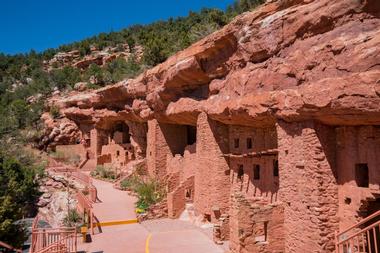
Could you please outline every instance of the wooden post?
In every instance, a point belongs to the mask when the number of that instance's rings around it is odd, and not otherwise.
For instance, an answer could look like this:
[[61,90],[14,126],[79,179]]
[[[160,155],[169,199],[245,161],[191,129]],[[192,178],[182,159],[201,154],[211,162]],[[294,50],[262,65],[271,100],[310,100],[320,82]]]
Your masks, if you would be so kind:
[[94,235],[94,231],[93,220],[93,216],[91,208],[90,211],[90,221],[91,231],[92,235]]

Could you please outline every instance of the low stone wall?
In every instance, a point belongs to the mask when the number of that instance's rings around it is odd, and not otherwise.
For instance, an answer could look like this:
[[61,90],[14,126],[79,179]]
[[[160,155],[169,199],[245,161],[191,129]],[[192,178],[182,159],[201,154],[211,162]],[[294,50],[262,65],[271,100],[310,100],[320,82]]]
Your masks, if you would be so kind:
[[285,235],[284,226],[284,209],[281,203],[267,204],[260,204],[247,200],[244,196],[239,193],[232,195],[230,226],[230,247],[232,252],[239,253],[279,252],[285,252],[285,246],[284,241]]
[[178,218],[185,209],[187,197],[186,195],[186,191],[189,190],[190,192],[189,200],[191,200],[192,196],[191,196],[194,191],[194,177],[189,177],[186,181],[182,182],[179,186],[167,195],[168,214],[169,218]]

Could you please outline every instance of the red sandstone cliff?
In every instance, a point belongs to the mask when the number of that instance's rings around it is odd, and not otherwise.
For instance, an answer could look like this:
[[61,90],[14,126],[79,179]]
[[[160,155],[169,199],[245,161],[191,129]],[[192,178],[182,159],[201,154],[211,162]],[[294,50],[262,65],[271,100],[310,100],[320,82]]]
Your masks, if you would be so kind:
[[199,113],[205,111],[211,118],[227,123],[256,126],[264,126],[272,123],[277,119],[288,121],[296,121],[310,119],[317,119],[326,124],[380,124],[380,2],[376,0],[353,1],[349,0],[326,1],[296,0],[285,0],[281,1],[271,1],[254,11],[243,14],[219,31],[171,57],[163,63],[149,70],[132,80],[128,80],[91,92],[70,95],[62,98],[54,98],[50,102],[59,106],[66,117],[76,122],[85,121],[103,125],[107,118],[115,118],[142,122],[153,118],[170,123],[194,124]]

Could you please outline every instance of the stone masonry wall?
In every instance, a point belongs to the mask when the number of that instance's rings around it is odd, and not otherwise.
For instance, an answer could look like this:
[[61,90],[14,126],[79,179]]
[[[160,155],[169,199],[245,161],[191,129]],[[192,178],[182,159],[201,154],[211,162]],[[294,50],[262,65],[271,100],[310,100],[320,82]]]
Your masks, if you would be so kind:
[[[367,205],[376,200],[375,194],[380,194],[379,188],[380,176],[379,170],[380,166],[380,128],[371,126],[363,126],[361,127],[340,127],[336,129],[337,139],[337,165],[339,184],[339,207],[340,229],[345,229],[369,214],[373,210],[368,210]],[[365,163],[368,167],[368,186],[360,185],[357,179],[356,165]]]
[[227,213],[229,209],[230,190],[229,173],[229,167],[226,159],[223,155],[223,153],[228,153],[228,127],[225,125],[209,119],[205,113],[201,113],[198,117],[197,128],[197,144],[196,148],[197,160],[197,168],[195,176],[195,185],[194,206],[197,214],[206,214],[211,216],[211,220],[214,221],[219,217],[216,217],[212,210],[216,208],[219,209],[221,214]]
[[285,233],[285,252],[303,253],[304,252],[334,252],[334,232],[338,227],[338,189],[334,167],[334,156],[333,149],[335,142],[333,129],[310,122],[292,123],[278,122],[277,127],[279,150],[280,183],[279,198],[284,202],[285,210],[284,209],[285,221],[284,225]]
[[186,190],[190,190],[194,193],[194,177],[190,177],[185,181],[180,184],[180,185],[167,195],[168,210],[168,214],[169,218],[178,218],[185,209],[186,201],[187,201],[186,196]]
[[[230,179],[232,187],[232,192],[239,191],[247,197],[254,197],[263,198],[271,202],[277,201],[277,194],[279,186],[279,178],[274,171],[275,163],[277,160],[277,136],[275,127],[271,128],[257,128],[229,125],[229,149],[232,154],[229,158],[229,163],[231,171]],[[239,171],[242,167],[244,174],[239,176]],[[256,173],[256,179],[255,176],[255,167],[260,167]],[[273,152],[268,155],[267,151]]]
[[285,232],[283,227],[284,221],[284,209],[282,205],[278,203],[277,204],[263,205],[251,202],[238,192],[232,195],[230,218],[230,248],[233,253],[253,253],[270,252],[277,253],[284,252],[284,244]]
[[187,134],[185,125],[177,125],[160,123],[155,119],[148,122],[147,147],[147,151],[148,171],[150,175],[160,178],[164,178],[167,173],[167,168],[166,163],[168,155],[183,154],[184,151],[187,144]]
[[146,154],[147,144],[147,124],[145,123],[141,123],[130,121],[127,122],[129,128],[131,140],[131,145],[133,146],[134,152],[136,159],[141,159],[145,158]]
[[[266,199],[269,202],[274,202],[278,200],[279,177],[273,175],[273,161],[277,159],[277,156],[263,156],[265,157],[245,158],[230,158],[230,162],[231,172],[230,179],[232,187],[232,191],[238,191],[248,197],[254,197]],[[254,179],[254,168],[256,165],[260,165],[260,179]],[[239,173],[238,171],[240,166],[243,166],[244,171],[244,175],[239,178]]]

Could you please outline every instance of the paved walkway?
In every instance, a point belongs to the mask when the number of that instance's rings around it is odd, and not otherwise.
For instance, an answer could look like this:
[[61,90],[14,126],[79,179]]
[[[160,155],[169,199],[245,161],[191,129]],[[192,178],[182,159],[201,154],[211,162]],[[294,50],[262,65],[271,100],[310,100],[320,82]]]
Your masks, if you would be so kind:
[[192,225],[188,222],[179,220],[165,219],[161,219],[159,220],[154,220],[145,222],[141,224],[150,232],[150,237],[147,245],[148,251],[145,253],[223,253],[224,251],[222,248],[213,243],[207,234],[211,232]]
[[[205,231],[185,221],[165,219],[148,221],[141,224],[118,225],[114,226],[102,227],[101,232],[96,229],[95,235],[91,236],[92,243],[79,243],[78,248],[79,252],[98,253],[190,253],[224,253],[222,249],[214,244]],[[100,222],[119,221],[124,220],[135,219],[135,208],[134,204],[136,199],[125,192],[114,189],[111,183],[105,182],[98,180],[94,180],[94,184],[97,188],[98,192],[98,196],[101,202],[94,204],[94,212]]]
[[122,191],[115,189],[111,183],[98,180],[94,179],[93,182],[94,185],[97,189],[99,202],[98,202],[93,205],[94,209],[94,213],[100,222],[117,221],[127,220],[132,219],[136,219],[135,208],[135,202],[138,200],[134,197],[129,195],[126,191]]

